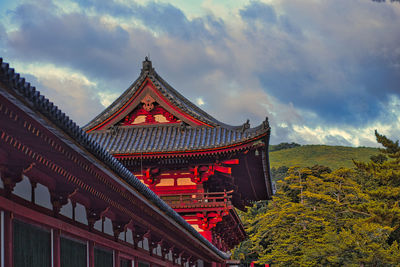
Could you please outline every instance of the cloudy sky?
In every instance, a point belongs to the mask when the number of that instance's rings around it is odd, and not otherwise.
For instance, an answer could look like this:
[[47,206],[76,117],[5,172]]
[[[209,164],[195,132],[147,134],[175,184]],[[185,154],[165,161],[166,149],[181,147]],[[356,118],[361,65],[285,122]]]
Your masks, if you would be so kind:
[[216,118],[229,124],[238,125],[249,119],[254,127],[268,116],[273,130],[271,143],[296,142],[303,144],[319,144],[365,146],[376,146],[373,133],[375,129],[393,139],[400,139],[400,3],[378,3],[368,0],[266,0],[262,1],[234,0],[187,0],[165,1],[122,0],[0,0],[0,56],[79,124],[83,126],[116,98],[138,77],[143,58],[149,55],[157,72],[176,89]]

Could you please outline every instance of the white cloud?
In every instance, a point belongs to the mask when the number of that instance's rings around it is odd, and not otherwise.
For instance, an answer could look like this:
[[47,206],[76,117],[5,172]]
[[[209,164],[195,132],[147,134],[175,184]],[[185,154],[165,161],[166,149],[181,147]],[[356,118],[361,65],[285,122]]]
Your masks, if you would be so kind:
[[120,94],[119,93],[107,92],[102,91],[104,92],[99,92],[98,94],[100,98],[100,102],[104,107],[108,107],[116,98],[120,96]]
[[87,123],[99,109],[101,106],[96,91],[97,83],[90,80],[82,74],[71,69],[57,67],[51,64],[40,64],[38,63],[28,64],[17,63],[13,67],[24,76],[33,76],[37,81],[28,80],[34,86],[45,96],[56,105],[81,126]]
[[[400,5],[377,4],[367,0],[311,1],[307,0],[289,1],[261,1],[272,5],[277,18],[275,24],[264,24],[260,21],[248,25],[239,12],[255,1],[227,1],[228,6],[212,0],[202,2],[178,0],[172,4],[187,16],[174,22],[186,22],[187,39],[167,31],[180,26],[172,23],[161,30],[150,29],[140,18],[104,12],[99,14],[95,8],[84,8],[76,4],[66,7],[67,0],[58,3],[57,17],[53,21],[77,34],[82,40],[70,38],[57,42],[47,33],[34,23],[19,35],[20,39],[15,39],[16,44],[6,49],[16,51],[20,59],[33,54],[46,64],[11,62],[17,71],[34,75],[42,86],[46,96],[59,103],[61,107],[81,122],[86,122],[111,103],[124,89],[119,85],[134,81],[140,68],[140,60],[149,52],[158,73],[181,93],[200,106],[207,104],[207,111],[221,121],[237,125],[249,118],[253,127],[269,116],[272,127],[272,142],[327,143],[350,144],[355,146],[376,144],[373,133],[375,129],[391,138],[400,137],[399,91],[393,91],[393,85],[399,76],[399,30]],[[149,1],[117,0],[129,8],[139,3],[144,9],[148,3],[153,3],[162,12],[169,1]],[[381,67],[387,68],[381,72],[389,72],[386,63],[390,61],[395,73],[388,80],[385,73],[381,77],[383,81],[390,80],[392,84],[384,84],[378,89],[369,86],[380,77]],[[32,48],[38,35],[44,40]],[[48,49],[41,47],[47,45],[46,38],[52,41]],[[73,16],[62,17],[63,13],[78,13]],[[195,28],[203,35],[197,39]],[[394,94],[387,103],[388,92]],[[29,35],[33,28],[38,34]],[[21,40],[30,38],[30,42]]]
[[204,105],[205,103],[203,99],[203,98],[200,97],[196,99],[196,104],[200,106]]
[[89,86],[94,87],[97,85],[94,81],[90,81],[86,76],[81,73],[69,68],[56,66],[50,63],[18,63],[18,62],[12,65],[20,72],[23,73],[27,73],[35,76],[39,81],[44,80],[50,75],[53,79],[57,79],[61,82],[65,82],[66,80],[71,81],[77,84],[81,84],[83,86]]

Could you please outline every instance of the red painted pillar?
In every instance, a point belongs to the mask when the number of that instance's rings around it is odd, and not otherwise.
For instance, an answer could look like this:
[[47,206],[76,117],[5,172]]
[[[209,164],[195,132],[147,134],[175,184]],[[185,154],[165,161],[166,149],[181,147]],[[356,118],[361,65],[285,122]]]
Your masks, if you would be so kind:
[[88,267],[94,267],[94,243],[93,241],[89,241],[88,247],[88,251],[89,265]]
[[138,260],[138,257],[135,257],[134,260],[134,267],[138,267],[138,262],[139,264]]
[[11,267],[13,266],[13,256],[12,252],[13,246],[13,226],[12,228],[13,220],[13,215],[12,213],[8,211],[4,211],[4,262],[4,266]]
[[60,230],[58,229],[53,229],[53,261],[54,267],[60,267]]
[[120,261],[119,252],[118,250],[114,250],[114,267],[120,267]]

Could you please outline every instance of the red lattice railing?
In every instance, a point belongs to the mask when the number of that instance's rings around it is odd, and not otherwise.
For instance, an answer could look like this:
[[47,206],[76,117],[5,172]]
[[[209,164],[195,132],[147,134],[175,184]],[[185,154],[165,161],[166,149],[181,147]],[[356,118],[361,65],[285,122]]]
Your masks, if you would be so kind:
[[202,208],[211,207],[226,207],[231,205],[231,200],[233,191],[227,191],[229,192],[224,191],[224,192],[197,193],[170,195],[172,194],[164,195],[159,195],[161,199],[173,208],[191,208],[198,207]]

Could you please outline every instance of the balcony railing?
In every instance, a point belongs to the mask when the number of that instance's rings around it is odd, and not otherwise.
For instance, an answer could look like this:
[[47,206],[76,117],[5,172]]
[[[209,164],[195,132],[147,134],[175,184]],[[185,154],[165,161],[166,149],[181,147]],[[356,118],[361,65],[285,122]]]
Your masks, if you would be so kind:
[[159,195],[161,199],[175,209],[182,208],[196,208],[219,207],[226,207],[231,205],[231,200],[233,191],[226,191],[222,192],[200,193],[178,194],[174,195],[170,194]]

